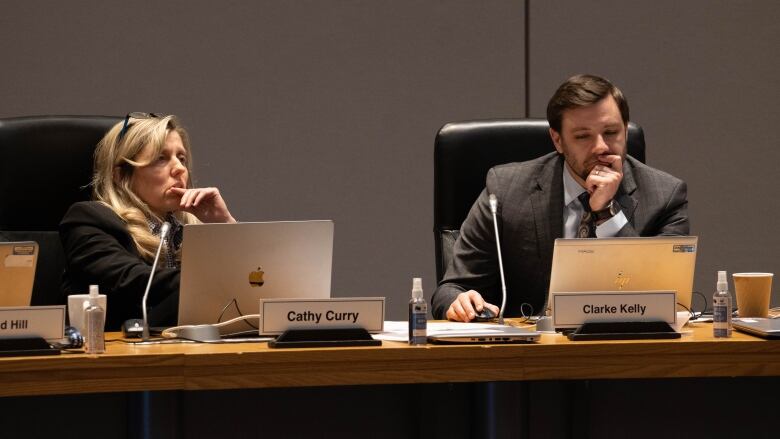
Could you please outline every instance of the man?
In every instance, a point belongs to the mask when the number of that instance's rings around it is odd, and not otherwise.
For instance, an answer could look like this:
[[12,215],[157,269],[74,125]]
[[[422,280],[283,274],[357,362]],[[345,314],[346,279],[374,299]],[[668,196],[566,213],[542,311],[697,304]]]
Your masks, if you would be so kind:
[[627,127],[629,119],[628,103],[620,90],[605,79],[590,75],[577,75],[564,82],[549,101],[547,111],[551,137],[557,151],[534,160],[497,166],[488,171],[485,189],[474,204],[462,226],[453,250],[453,259],[432,298],[432,312],[435,318],[468,322],[486,307],[497,316],[502,297],[493,225],[488,196],[493,193],[498,199],[497,217],[508,293],[505,316],[542,314],[549,288],[553,246],[555,238],[631,236],[683,235],[689,234],[686,184],[673,176],[647,166],[626,154]]

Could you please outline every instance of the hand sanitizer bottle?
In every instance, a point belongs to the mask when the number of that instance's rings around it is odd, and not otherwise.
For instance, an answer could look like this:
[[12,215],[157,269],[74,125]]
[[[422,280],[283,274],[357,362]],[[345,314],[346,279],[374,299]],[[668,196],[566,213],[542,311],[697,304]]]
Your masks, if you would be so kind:
[[409,344],[416,345],[423,345],[427,343],[427,304],[423,296],[422,283],[421,278],[413,278],[412,298],[409,303]]
[[99,292],[97,285],[90,285],[89,298],[90,305],[85,311],[85,321],[86,335],[85,352],[89,354],[99,354],[105,352],[104,325],[105,323],[105,310],[99,306],[98,298]]
[[716,292],[713,297],[713,336],[717,338],[727,337],[731,337],[732,333],[732,325],[731,321],[732,307],[731,297],[728,291],[727,275],[725,271],[718,271],[718,278]]

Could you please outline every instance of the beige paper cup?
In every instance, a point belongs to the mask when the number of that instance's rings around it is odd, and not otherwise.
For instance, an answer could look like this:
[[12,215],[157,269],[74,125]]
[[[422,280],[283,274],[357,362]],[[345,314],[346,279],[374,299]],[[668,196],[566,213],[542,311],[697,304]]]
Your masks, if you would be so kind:
[[734,282],[738,312],[739,317],[768,317],[772,285],[773,273],[734,273],[733,278]]

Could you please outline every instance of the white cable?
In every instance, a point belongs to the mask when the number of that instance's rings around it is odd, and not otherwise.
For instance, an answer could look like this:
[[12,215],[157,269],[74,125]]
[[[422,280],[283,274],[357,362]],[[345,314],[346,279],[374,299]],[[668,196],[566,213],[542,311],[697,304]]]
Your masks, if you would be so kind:
[[259,319],[261,314],[251,314],[237,317],[230,320],[214,324],[208,325],[185,325],[168,328],[162,331],[161,336],[164,338],[178,338],[178,331],[185,328],[194,328],[197,326],[210,326],[216,328],[222,327],[242,320],[255,319]]

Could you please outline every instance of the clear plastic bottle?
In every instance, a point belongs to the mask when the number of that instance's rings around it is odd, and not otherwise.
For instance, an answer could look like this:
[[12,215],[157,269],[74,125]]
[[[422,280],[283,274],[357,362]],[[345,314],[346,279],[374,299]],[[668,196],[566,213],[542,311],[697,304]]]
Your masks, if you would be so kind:
[[727,276],[726,271],[718,271],[718,277],[716,291],[713,297],[713,336],[717,338],[732,337],[732,324],[731,320],[732,308],[732,300],[728,290]]
[[409,344],[416,345],[423,345],[427,343],[427,304],[423,296],[422,282],[421,278],[413,278],[412,298],[409,303]]
[[98,299],[99,291],[97,285],[90,285],[89,297],[89,306],[85,311],[85,316],[84,314],[86,332],[85,349],[86,353],[91,354],[99,354],[105,352],[104,323],[105,325],[105,310],[99,304]]

